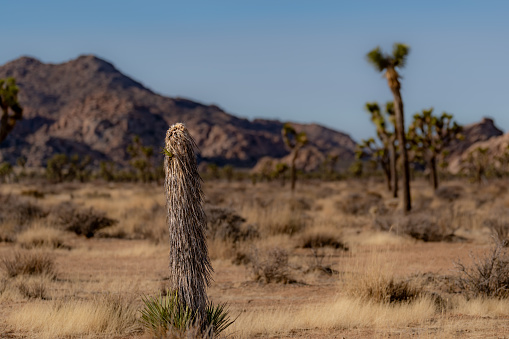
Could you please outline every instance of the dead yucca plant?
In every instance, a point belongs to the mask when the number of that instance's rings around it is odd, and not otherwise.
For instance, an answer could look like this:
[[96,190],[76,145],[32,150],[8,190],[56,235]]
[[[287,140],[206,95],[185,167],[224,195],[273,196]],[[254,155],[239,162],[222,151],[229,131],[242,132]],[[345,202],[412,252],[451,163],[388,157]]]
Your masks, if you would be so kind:
[[192,313],[196,314],[203,327],[207,326],[207,319],[206,312],[208,301],[206,290],[211,278],[212,267],[209,259],[206,241],[206,217],[203,208],[203,195],[200,176],[198,172],[195,154],[196,145],[184,124],[178,123],[168,129],[165,140],[165,185],[167,220],[170,236],[170,248],[169,263],[170,275],[169,286],[171,290],[176,291],[181,303],[190,309]]

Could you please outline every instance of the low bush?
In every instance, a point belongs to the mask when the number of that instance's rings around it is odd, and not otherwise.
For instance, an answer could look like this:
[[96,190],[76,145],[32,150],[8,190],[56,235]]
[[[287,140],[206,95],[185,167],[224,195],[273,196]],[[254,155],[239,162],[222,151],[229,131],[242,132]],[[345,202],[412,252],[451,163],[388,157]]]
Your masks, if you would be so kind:
[[457,280],[459,287],[466,292],[468,297],[486,297],[509,298],[509,254],[503,242],[495,238],[495,243],[491,250],[484,255],[479,257],[471,256],[473,262],[472,266],[467,266],[459,261],[455,262],[456,269],[459,273]]
[[16,235],[24,230],[35,220],[43,218],[49,213],[45,209],[22,198],[12,195],[0,195],[0,241],[6,241],[11,242],[15,240]]
[[81,209],[70,203],[62,203],[54,208],[52,212],[63,229],[76,233],[78,235],[84,235],[88,238],[92,238],[98,230],[111,226],[117,223],[117,220],[106,217],[104,212],[97,211],[92,208],[86,209]]
[[375,270],[372,272],[352,281],[349,287],[349,293],[355,297],[357,297],[366,301],[371,301],[379,303],[393,303],[408,302],[414,300],[423,293],[422,288],[417,287],[414,283],[401,280],[397,280]]
[[31,189],[29,190],[25,190],[21,192],[21,195],[26,196],[33,197],[39,199],[43,199],[45,196],[44,192],[42,192],[36,189]]
[[52,278],[56,277],[55,267],[53,257],[47,253],[36,251],[30,251],[24,252],[16,251],[12,256],[1,258],[0,265],[3,268],[8,277],[12,278],[21,275],[45,275]]
[[403,234],[406,234],[415,239],[427,242],[455,242],[466,240],[454,234],[457,228],[453,221],[454,217],[446,211],[440,211],[436,210],[425,213],[421,212],[415,213],[405,216],[395,217],[390,227],[395,227],[397,231]]
[[341,211],[346,214],[357,215],[367,215],[372,208],[377,208],[377,214],[384,214],[388,211],[383,202],[382,196],[378,193],[374,192],[368,192],[364,194],[354,193],[348,194],[345,198],[337,202],[336,203],[336,207]]
[[254,238],[259,236],[258,230],[253,225],[244,225],[245,219],[236,213],[231,209],[213,206],[207,206],[205,210],[207,217],[207,235],[210,240],[218,239],[224,241],[230,240],[234,243],[239,241],[243,241]]
[[483,226],[488,227],[491,231],[494,237],[505,246],[507,246],[509,242],[509,219],[507,216],[507,211],[498,211],[491,214],[491,216],[483,220]]
[[16,237],[16,241],[22,248],[29,249],[42,247],[51,248],[70,248],[64,245],[64,236],[63,231],[53,228],[41,226],[35,226],[26,230],[21,233]]
[[289,274],[288,254],[286,250],[275,247],[262,251],[259,249],[253,249],[250,255],[249,261],[251,265],[255,280],[267,283],[275,282],[278,283],[288,283],[292,281]]
[[41,279],[39,280],[21,281],[16,285],[19,291],[25,298],[30,299],[47,299],[47,293],[45,281]]
[[300,240],[300,246],[303,248],[314,248],[331,247],[335,249],[341,249],[347,251],[348,247],[341,241],[337,237],[332,234],[325,233],[321,232],[315,232],[303,234]]
[[464,191],[463,187],[459,186],[441,186],[435,191],[434,195],[439,198],[443,200],[451,202],[456,200],[460,198],[464,193]]

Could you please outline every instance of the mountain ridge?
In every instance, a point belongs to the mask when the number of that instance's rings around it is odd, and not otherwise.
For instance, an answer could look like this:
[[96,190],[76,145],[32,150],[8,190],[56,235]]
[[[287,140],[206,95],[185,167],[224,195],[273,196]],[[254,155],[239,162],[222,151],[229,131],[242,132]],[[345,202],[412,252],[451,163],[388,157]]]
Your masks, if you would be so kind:
[[[162,146],[165,133],[169,125],[178,122],[185,123],[199,146],[199,159],[203,161],[249,167],[265,156],[281,158],[288,154],[280,133],[283,123],[278,120],[257,119],[251,120],[228,114],[216,105],[208,105],[184,98],[172,98],[158,94],[137,81],[123,74],[113,64],[94,55],[82,55],[77,58],[58,64],[44,63],[32,57],[25,56],[11,61],[0,67],[0,78],[15,77],[20,90],[19,100],[24,110],[24,117],[0,147],[0,156],[2,161],[14,162],[18,156],[27,157],[27,166],[42,166],[55,153],[90,155],[94,161],[111,161],[126,165],[129,158],[126,149],[133,136],[138,135],[144,144],[152,146],[156,149]],[[295,127],[308,133],[310,145],[324,154],[334,152],[346,161],[352,161],[356,144],[349,135],[317,124],[303,124],[293,123]]]

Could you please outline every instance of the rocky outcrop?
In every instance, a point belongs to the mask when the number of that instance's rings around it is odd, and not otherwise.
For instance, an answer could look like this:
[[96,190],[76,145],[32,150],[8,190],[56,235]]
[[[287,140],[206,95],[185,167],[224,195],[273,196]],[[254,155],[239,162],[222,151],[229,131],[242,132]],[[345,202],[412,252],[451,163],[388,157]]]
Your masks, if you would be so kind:
[[451,170],[452,173],[456,173],[460,172],[468,161],[469,155],[474,152],[478,149],[486,149],[486,155],[488,160],[489,158],[491,163],[495,168],[499,168],[502,166],[507,166],[509,161],[509,133],[494,137],[493,137],[488,140],[484,141],[480,141],[473,144],[462,153],[456,160]]
[[[128,159],[127,146],[135,135],[139,136],[144,144],[153,146],[157,150],[162,147],[165,133],[169,125],[179,122],[185,123],[199,147],[199,160],[221,165],[252,166],[263,157],[283,158],[288,154],[281,137],[282,122],[275,120],[257,120],[251,121],[233,116],[214,105],[205,105],[185,99],[161,96],[118,71],[112,64],[93,55],[85,55],[61,64],[47,64],[30,57],[22,57],[0,67],[0,78],[15,77],[20,88],[19,100],[24,109],[24,118],[0,146],[0,160],[13,163],[19,156],[25,156],[28,160],[27,166],[41,166],[55,153],[90,155],[94,161],[109,160],[125,165]],[[296,130],[308,132],[309,144],[317,154],[339,153],[344,161],[353,159],[355,143],[348,135],[316,124],[295,124]]]
[[454,174],[458,173],[461,169],[461,164],[472,150],[478,147],[485,147],[486,145],[490,145],[501,136],[503,135],[503,132],[495,126],[493,119],[487,118],[483,118],[480,122],[464,126],[462,133],[465,139],[456,141],[448,148],[449,154],[449,171]]

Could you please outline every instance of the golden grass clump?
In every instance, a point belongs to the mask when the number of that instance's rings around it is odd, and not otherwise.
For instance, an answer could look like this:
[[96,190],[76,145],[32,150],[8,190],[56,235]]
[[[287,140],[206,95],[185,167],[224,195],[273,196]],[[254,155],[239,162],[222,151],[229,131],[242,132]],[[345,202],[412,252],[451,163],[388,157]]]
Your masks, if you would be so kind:
[[346,291],[348,295],[366,302],[385,303],[395,303],[408,302],[418,299],[423,293],[423,288],[414,282],[397,279],[390,274],[390,267],[382,266],[376,262],[381,259],[376,257],[373,262],[365,271],[351,277],[347,283],[347,287]]
[[29,249],[41,247],[52,248],[64,248],[64,240],[65,236],[63,231],[50,227],[39,225],[35,225],[17,235],[16,242],[23,248]]
[[45,275],[54,278],[56,273],[53,256],[46,252],[36,251],[25,251],[27,252],[15,251],[12,256],[7,256],[1,259],[0,264],[1,267],[5,272],[8,277],[13,278],[20,275]]
[[91,300],[79,300],[73,299],[65,301],[61,300],[28,303],[21,308],[19,312],[14,312],[6,319],[8,324],[13,330],[31,333],[30,337],[45,338],[73,337],[98,334],[120,335],[137,332],[141,330],[137,320],[137,309],[131,300],[117,296],[106,296]]
[[170,243],[169,266],[170,270],[169,285],[170,289],[175,291],[183,303],[199,316],[202,320],[206,319],[206,309],[208,302],[206,290],[211,278],[212,267],[208,254],[206,239],[206,216],[202,205],[203,201],[202,182],[198,172],[195,154],[196,145],[184,124],[178,123],[169,128],[166,135],[165,144],[165,185],[167,216],[167,220],[170,236]]
[[326,303],[287,308],[255,310],[242,314],[228,331],[236,337],[243,338],[262,337],[277,334],[282,337],[297,330],[313,329],[328,330],[363,328],[385,330],[396,327],[404,327],[417,324],[424,324],[437,313],[432,299],[423,297],[418,299],[411,303],[393,304],[384,304],[363,301],[357,298],[340,298]]

